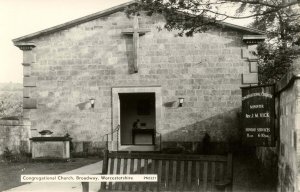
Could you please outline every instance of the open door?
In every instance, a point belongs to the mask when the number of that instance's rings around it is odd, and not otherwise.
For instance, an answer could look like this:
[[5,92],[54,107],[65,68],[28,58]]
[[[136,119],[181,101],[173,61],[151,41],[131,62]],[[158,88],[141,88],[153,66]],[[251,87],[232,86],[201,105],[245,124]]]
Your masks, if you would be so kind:
[[156,124],[155,103],[155,93],[119,93],[120,105],[120,142],[122,146],[127,145],[137,145],[135,146],[142,145],[140,146],[147,145],[155,145],[155,128]]

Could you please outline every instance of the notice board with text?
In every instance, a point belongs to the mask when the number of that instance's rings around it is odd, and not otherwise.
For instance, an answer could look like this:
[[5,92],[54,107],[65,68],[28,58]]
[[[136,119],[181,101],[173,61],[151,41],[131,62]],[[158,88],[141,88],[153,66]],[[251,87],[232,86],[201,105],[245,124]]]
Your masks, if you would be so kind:
[[255,146],[274,146],[275,127],[275,109],[274,86],[272,85],[270,86],[259,86],[245,87],[241,88],[242,90],[242,119],[243,139],[244,143],[248,145]]

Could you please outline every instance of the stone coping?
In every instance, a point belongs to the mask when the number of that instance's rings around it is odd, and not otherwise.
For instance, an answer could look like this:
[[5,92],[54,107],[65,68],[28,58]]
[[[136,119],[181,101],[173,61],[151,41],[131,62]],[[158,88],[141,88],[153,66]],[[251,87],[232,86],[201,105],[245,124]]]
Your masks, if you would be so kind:
[[273,86],[276,84],[267,84],[263,85],[257,85],[245,86],[239,88],[241,89],[247,89],[261,87],[269,86]]
[[19,119],[21,120],[12,120],[0,119],[0,125],[3,126],[30,126],[31,124],[31,122],[27,120]]
[[275,92],[278,93],[282,92],[283,91],[291,85],[293,84],[293,83],[296,79],[300,79],[300,73],[298,72],[288,72],[283,78],[276,83]]
[[30,139],[30,140],[35,141],[70,141],[73,139],[69,137],[33,137],[31,138]]

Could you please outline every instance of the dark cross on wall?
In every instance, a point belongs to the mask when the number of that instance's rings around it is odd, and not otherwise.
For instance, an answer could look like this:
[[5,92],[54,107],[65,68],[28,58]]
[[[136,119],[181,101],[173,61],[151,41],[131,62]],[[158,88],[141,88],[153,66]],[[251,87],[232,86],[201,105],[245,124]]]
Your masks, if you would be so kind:
[[122,32],[122,34],[129,35],[133,35],[133,68],[134,73],[137,73],[138,71],[138,53],[139,41],[139,37],[140,35],[144,35],[145,33],[150,32],[150,29],[143,28],[139,28],[139,21],[137,16],[134,16],[133,23],[133,28],[125,29]]

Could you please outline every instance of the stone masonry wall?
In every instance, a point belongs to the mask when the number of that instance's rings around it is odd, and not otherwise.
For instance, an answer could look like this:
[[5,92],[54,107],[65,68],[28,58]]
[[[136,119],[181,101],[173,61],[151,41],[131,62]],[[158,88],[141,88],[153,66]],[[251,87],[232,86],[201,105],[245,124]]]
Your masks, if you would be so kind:
[[276,145],[273,147],[258,147],[256,155],[262,168],[262,172],[266,173],[266,177],[273,179],[272,175],[276,175],[277,191],[283,192],[288,191],[298,191],[300,190],[299,186],[300,176],[298,176],[300,161],[300,147],[298,143],[300,142],[299,134],[300,126],[300,82],[299,78],[300,70],[300,59],[296,59],[293,63],[292,70],[284,76],[281,80],[276,83],[275,106],[276,117],[275,122]]
[[[122,11],[67,29],[31,40],[37,46],[32,50],[36,61],[26,71],[36,82],[36,87],[28,88],[26,95],[37,100],[37,109],[24,110],[24,116],[32,121],[32,129],[38,131],[45,129],[51,129],[57,137],[70,133],[74,142],[92,142],[95,148],[103,145],[104,135],[112,130],[112,87],[141,86],[162,86],[163,116],[162,130],[156,130],[162,134],[162,140],[168,142],[197,142],[202,140],[205,132],[209,133],[213,142],[233,142],[239,140],[239,123],[238,119],[241,102],[241,74],[249,73],[248,61],[242,57],[241,50],[247,46],[242,41],[242,37],[245,33],[236,29],[222,28],[216,28],[206,33],[197,34],[193,37],[177,37],[175,32],[170,32],[163,29],[164,20],[161,16],[143,17],[139,20],[140,28],[150,28],[151,31],[140,37],[138,63],[139,72],[135,74],[129,74],[133,50],[132,36],[122,35],[122,29],[131,28],[133,23],[132,19],[128,19]],[[179,97],[185,97],[184,107],[178,108],[176,104]],[[90,107],[89,98],[96,98],[94,108]],[[76,147],[81,151],[83,145]]]
[[279,151],[278,158],[279,156],[278,169],[278,181],[279,179],[278,187],[278,191],[297,191],[297,164],[300,162],[297,162],[298,155],[300,150],[297,144],[300,136],[298,136],[300,128],[300,114],[299,116],[300,108],[300,93],[300,80],[295,80],[289,88],[280,93],[279,109],[280,121],[280,138]]
[[1,156],[6,149],[6,148],[12,152],[15,153],[25,152],[28,153],[30,152],[30,144],[29,140],[30,136],[30,124],[28,121],[18,120],[0,120],[0,154]]

